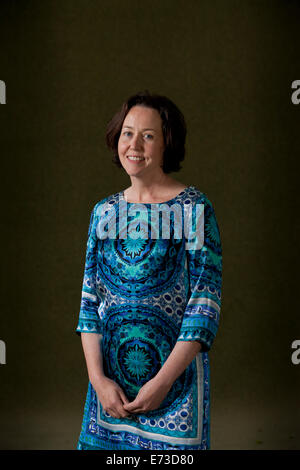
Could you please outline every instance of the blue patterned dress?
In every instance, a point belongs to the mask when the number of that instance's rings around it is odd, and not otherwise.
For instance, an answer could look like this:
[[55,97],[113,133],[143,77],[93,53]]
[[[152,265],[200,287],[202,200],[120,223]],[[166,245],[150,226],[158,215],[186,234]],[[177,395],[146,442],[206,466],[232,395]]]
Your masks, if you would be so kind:
[[[136,203],[126,203],[123,191],[107,197],[95,204],[90,219],[79,319],[76,332],[100,333],[104,373],[120,385],[130,402],[134,399],[140,388],[156,374],[168,357],[177,341],[199,341],[202,347],[190,364],[176,380],[158,409],[118,419],[111,416],[102,407],[90,382],[88,388],[81,431],[77,449],[138,450],[201,450],[210,448],[210,369],[208,352],[211,347],[218,328],[221,302],[222,268],[222,251],[219,230],[213,207],[206,195],[193,186],[188,186],[173,199],[160,204],[143,204],[144,210],[129,212]],[[192,213],[197,215],[196,206],[202,207],[202,247],[196,249],[185,244],[192,238],[184,232],[185,209],[192,207]],[[174,203],[181,209],[181,219],[174,215],[169,217],[170,236],[164,238],[153,234],[150,210],[160,208],[165,214]],[[122,204],[126,206],[128,211],[127,219],[123,217]],[[109,229],[112,236],[104,238],[103,233]],[[181,222],[181,238],[176,234]],[[165,224],[161,215],[160,231]],[[198,225],[191,226],[197,235]],[[123,236],[127,229],[128,237]]]

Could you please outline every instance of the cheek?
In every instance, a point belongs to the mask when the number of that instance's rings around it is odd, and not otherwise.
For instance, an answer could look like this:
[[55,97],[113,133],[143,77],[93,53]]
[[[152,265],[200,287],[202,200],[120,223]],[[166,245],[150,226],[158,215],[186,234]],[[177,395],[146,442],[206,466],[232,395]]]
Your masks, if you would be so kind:
[[164,149],[164,145],[162,144],[157,144],[156,149],[155,147],[155,152],[158,156],[159,155],[160,160],[163,156]]
[[124,152],[125,147],[124,142],[123,142],[120,140],[119,139],[118,146],[118,153],[121,154]]

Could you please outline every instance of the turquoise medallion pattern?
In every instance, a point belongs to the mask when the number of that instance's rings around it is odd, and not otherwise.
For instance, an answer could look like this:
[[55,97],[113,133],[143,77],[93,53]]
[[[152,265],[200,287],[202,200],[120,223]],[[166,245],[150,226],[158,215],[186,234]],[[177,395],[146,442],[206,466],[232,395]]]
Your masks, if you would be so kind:
[[[143,204],[143,211],[135,212],[130,210],[135,204],[125,202],[123,192],[116,193],[96,203],[92,211],[89,226],[80,311],[76,333],[97,333],[101,335],[99,345],[102,353],[104,373],[122,388],[129,401],[133,401],[142,386],[157,374],[172,351],[177,341],[200,341],[201,350],[182,374],[176,379],[167,395],[158,408],[143,414],[133,414],[126,418],[113,418],[103,408],[91,383],[89,381],[84,410],[82,426],[77,449],[140,450],[202,450],[210,448],[210,377],[209,352],[218,329],[221,304],[222,266],[222,251],[219,229],[213,207],[206,195],[193,186],[189,186],[174,198],[164,204],[170,207],[177,203],[182,215],[182,237],[175,236],[175,216],[170,218],[170,236],[166,238],[159,237],[151,224],[152,204]],[[196,204],[203,205],[204,227],[203,245],[197,249],[187,247],[183,223],[186,207],[193,208]],[[112,237],[102,237],[111,222],[115,222],[116,231]],[[128,212],[124,224],[123,213],[124,203]],[[127,238],[121,236],[125,230],[128,234]],[[157,208],[163,204],[154,204]]]

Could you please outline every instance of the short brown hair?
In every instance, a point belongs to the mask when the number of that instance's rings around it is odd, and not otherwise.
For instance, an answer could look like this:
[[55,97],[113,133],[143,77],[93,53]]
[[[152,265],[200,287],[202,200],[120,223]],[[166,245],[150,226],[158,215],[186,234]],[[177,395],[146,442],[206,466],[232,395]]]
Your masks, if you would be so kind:
[[122,167],[118,153],[118,143],[123,123],[126,116],[132,107],[138,105],[156,109],[159,113],[162,120],[162,126],[165,148],[163,156],[163,164],[162,168],[165,174],[178,171],[183,167],[179,163],[184,160],[185,154],[185,142],[187,130],[185,120],[183,114],[171,100],[164,96],[152,94],[147,90],[134,95],[127,99],[123,104],[121,108],[113,117],[107,125],[106,136],[106,143],[109,149],[113,151],[113,156],[112,160],[118,167]]

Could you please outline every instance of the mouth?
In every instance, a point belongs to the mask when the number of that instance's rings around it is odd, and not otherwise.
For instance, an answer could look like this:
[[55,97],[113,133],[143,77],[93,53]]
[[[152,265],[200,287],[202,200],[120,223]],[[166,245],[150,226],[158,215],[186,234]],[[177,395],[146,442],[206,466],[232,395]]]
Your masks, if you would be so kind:
[[136,163],[139,163],[144,161],[146,159],[143,157],[138,156],[130,155],[126,157],[129,161]]

